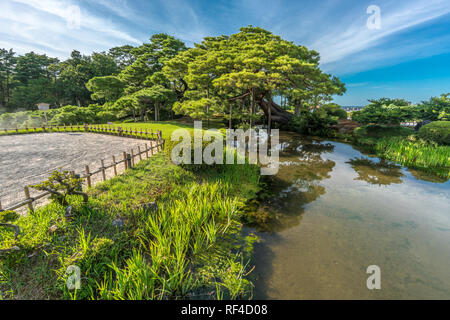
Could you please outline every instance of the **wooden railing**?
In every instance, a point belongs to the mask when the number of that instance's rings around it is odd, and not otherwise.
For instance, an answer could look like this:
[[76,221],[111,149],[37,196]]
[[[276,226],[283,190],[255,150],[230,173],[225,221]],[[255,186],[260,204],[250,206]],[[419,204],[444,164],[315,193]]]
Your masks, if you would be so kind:
[[94,132],[99,133],[112,134],[125,137],[130,137],[138,139],[151,139],[158,140],[162,139],[161,131],[157,130],[154,133],[153,129],[147,130],[149,129],[137,129],[117,127],[113,125],[90,125],[86,124],[82,125],[74,125],[70,124],[72,125],[55,126],[27,127],[26,126],[22,128],[17,127],[13,129],[0,128],[0,133],[9,134],[43,133],[54,132]]
[[[114,129],[110,127],[97,125],[85,125],[77,127],[83,127],[85,132],[107,133],[116,134],[120,136],[132,138],[143,139],[149,136],[153,137],[156,135],[157,139],[148,141],[143,148],[138,145],[136,154],[132,148],[131,153],[123,152],[123,157],[121,160],[117,160],[115,156],[112,156],[112,161],[110,165],[105,165],[104,159],[100,159],[101,167],[91,172],[90,167],[86,164],[84,173],[77,173],[71,170],[71,174],[79,178],[85,179],[86,185],[89,189],[93,186],[92,177],[95,175],[101,174],[102,182],[107,180],[106,170],[113,168],[113,178],[119,174],[118,166],[123,164],[123,172],[133,167],[140,161],[142,161],[144,157],[148,158],[163,150],[166,141],[162,139],[162,132],[158,130],[155,132],[146,130],[144,131],[140,130],[124,129],[118,128]],[[30,211],[34,210],[33,203],[52,194],[49,192],[44,192],[38,195],[31,197],[29,188],[27,185],[24,189],[25,200],[9,205],[5,208],[2,208],[1,199],[0,200],[0,212],[4,211],[15,210],[27,206]],[[58,131],[58,126],[54,128]],[[71,127],[63,127],[65,129]]]

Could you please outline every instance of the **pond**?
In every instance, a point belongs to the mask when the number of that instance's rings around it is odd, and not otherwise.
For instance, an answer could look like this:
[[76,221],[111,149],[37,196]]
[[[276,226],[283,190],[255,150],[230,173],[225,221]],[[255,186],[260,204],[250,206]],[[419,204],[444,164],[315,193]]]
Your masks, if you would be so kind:
[[[255,299],[450,299],[450,182],[363,154],[350,145],[336,142],[316,140],[289,133],[280,133],[280,169],[278,174],[270,178],[270,187],[274,194],[270,201],[262,204],[259,210],[273,215],[275,220],[259,229],[257,233],[261,240],[255,247]],[[368,277],[367,268],[375,264],[381,268],[381,290],[368,290],[366,282]]]

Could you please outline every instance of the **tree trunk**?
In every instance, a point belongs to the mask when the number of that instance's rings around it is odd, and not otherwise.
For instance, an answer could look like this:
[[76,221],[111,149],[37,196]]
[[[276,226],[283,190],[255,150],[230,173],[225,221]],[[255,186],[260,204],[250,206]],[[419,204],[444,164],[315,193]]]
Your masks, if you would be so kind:
[[301,113],[302,105],[302,100],[300,100],[299,104],[295,106],[295,115],[299,115]]
[[254,127],[253,126],[253,116],[255,108],[255,93],[253,87],[251,90],[251,97],[250,114],[250,128]]
[[229,128],[231,131],[232,127],[232,105],[230,102],[230,106],[229,119]]
[[293,114],[286,111],[274,102],[271,98],[267,98],[263,95],[259,95],[257,98],[258,105],[260,106],[264,113],[267,119],[268,119],[270,115],[270,123],[278,123],[280,126],[287,125],[292,118],[293,118]]

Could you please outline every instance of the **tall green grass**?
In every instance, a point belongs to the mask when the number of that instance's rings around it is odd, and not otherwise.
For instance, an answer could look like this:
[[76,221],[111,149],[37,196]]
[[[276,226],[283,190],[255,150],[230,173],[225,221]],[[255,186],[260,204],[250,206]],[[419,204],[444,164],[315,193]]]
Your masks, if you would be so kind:
[[[257,166],[245,165],[211,167],[200,173],[196,173],[172,164],[166,155],[160,154],[134,167],[123,175],[108,181],[91,190],[89,202],[85,204],[76,197],[71,197],[70,202],[74,209],[74,215],[71,219],[64,216],[64,208],[53,203],[14,221],[23,231],[16,241],[9,232],[0,229],[2,240],[0,247],[17,245],[22,251],[12,253],[0,258],[0,291],[3,298],[34,299],[205,299],[229,298],[234,299],[251,297],[252,285],[245,275],[251,267],[247,265],[255,237],[242,237],[240,220],[244,203],[258,192],[259,172]],[[69,291],[66,286],[67,276],[66,271],[71,264],[80,267],[82,274],[82,286],[80,290]],[[155,201],[158,205],[158,211],[145,211],[140,204]],[[112,224],[117,218],[125,223],[121,229]]]
[[441,146],[434,143],[418,139],[413,136],[407,138],[395,137],[382,139],[377,142],[376,147],[377,154],[386,159],[398,162],[406,166],[422,169],[432,172],[444,177],[450,177],[450,146]]

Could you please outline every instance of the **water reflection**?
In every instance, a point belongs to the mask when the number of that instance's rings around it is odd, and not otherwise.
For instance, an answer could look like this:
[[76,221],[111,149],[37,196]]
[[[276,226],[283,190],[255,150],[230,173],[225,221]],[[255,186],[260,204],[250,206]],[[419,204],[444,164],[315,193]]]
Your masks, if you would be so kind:
[[376,161],[362,157],[354,158],[347,162],[354,169],[358,176],[355,180],[365,181],[371,184],[382,186],[380,185],[400,184],[403,182],[401,178],[406,176],[402,171],[402,167],[398,165],[382,160]]
[[259,218],[253,226],[262,231],[278,232],[299,224],[305,205],[314,201],[326,193],[325,187],[319,184],[322,180],[330,178],[330,174],[335,166],[335,162],[329,159],[326,159],[321,155],[333,152],[334,146],[329,143],[323,143],[319,141],[306,139],[296,136],[280,144],[280,154],[279,171],[277,175],[268,178],[268,188],[273,192],[273,197],[268,200],[263,202],[256,210],[255,216]]
[[[257,226],[261,242],[255,246],[255,299],[450,299],[450,252],[447,247],[450,242],[450,183],[427,174],[412,170],[363,154],[349,145],[304,138],[297,135],[286,134],[280,138],[280,169],[278,175],[270,178],[270,188],[274,195],[259,208],[261,215],[266,214],[272,218]],[[367,267],[374,263],[382,268],[382,290],[374,292],[366,289]]]
[[408,170],[411,174],[413,176],[417,179],[429,182],[438,183],[445,183],[449,181],[449,178],[442,177],[437,175],[419,170],[413,169],[408,169]]

